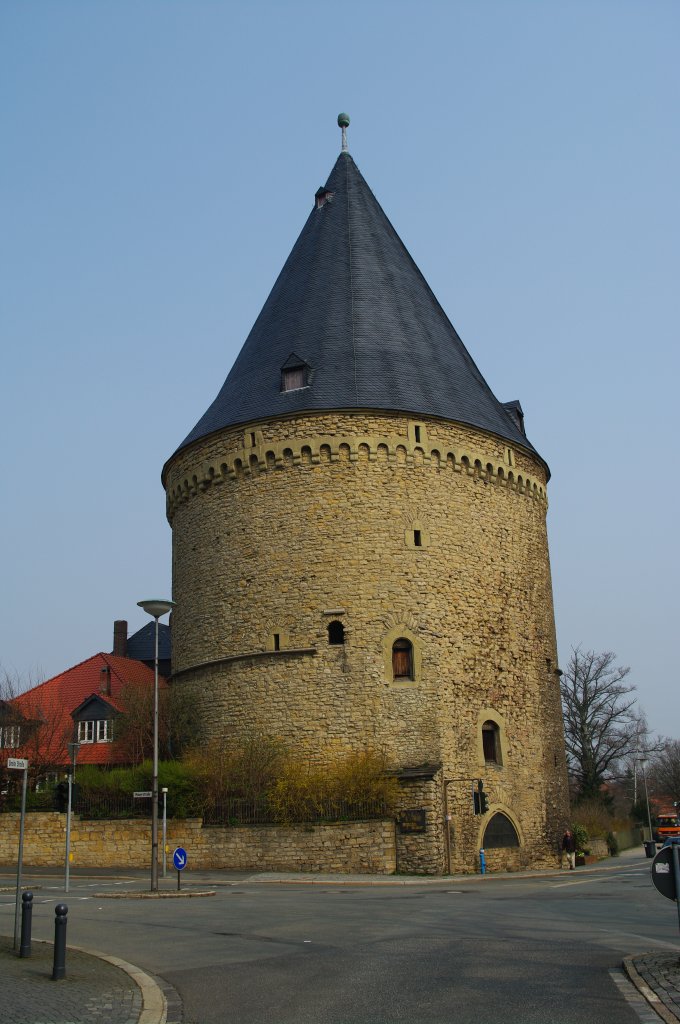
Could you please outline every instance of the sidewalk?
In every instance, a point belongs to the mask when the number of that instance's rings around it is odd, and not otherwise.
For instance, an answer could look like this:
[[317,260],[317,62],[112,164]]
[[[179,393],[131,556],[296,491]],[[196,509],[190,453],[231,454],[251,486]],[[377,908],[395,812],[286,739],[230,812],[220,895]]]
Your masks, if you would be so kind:
[[629,978],[647,1001],[667,1024],[675,1024],[680,1021],[680,953],[656,952],[634,957],[624,958],[624,968]]
[[164,993],[154,979],[137,968],[117,958],[67,947],[66,977],[58,981],[52,981],[53,947],[51,943],[33,941],[30,957],[20,958],[14,950],[12,937],[0,937],[0,976],[2,980],[2,1024],[91,1024],[95,1021],[104,1021],[108,1024],[165,1024],[167,1003]]

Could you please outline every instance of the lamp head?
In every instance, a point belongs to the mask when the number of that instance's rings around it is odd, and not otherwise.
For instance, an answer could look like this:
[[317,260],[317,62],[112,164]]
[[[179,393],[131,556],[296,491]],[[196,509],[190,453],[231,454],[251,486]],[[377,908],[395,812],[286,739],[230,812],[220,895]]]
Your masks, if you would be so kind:
[[138,606],[142,608],[147,613],[156,619],[161,617],[170,612],[175,605],[175,603],[171,601],[159,599],[150,599],[138,602]]

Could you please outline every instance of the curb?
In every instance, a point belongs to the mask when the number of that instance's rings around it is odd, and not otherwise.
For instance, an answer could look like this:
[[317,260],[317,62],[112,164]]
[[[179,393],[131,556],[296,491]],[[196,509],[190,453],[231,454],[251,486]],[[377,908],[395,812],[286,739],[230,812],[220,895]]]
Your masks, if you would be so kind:
[[138,1024],[166,1024],[167,1018],[167,1003],[164,993],[152,977],[134,965],[120,958],[93,950],[73,946],[69,949],[99,958],[124,971],[140,989],[142,998],[142,1008],[138,1020]]
[[637,971],[634,965],[634,956],[628,956],[623,959],[623,967],[629,979],[635,986],[638,991],[653,1009],[663,1020],[667,1024],[678,1024],[678,1017],[667,1008],[662,1001],[649,987]]
[[[385,876],[333,875],[302,873],[298,876],[280,873],[254,873],[244,880],[237,882],[217,882],[208,884],[222,885],[267,884],[362,886],[416,886],[432,884],[471,883],[485,884],[494,881],[513,881],[521,879],[531,880],[540,878],[561,877],[566,874],[566,869],[548,868],[535,871],[501,872],[496,873],[488,872],[483,875],[476,873],[452,875],[403,876],[395,875]],[[608,858],[599,863],[576,869],[579,875],[618,870],[626,866],[620,862],[616,864],[605,863]]]

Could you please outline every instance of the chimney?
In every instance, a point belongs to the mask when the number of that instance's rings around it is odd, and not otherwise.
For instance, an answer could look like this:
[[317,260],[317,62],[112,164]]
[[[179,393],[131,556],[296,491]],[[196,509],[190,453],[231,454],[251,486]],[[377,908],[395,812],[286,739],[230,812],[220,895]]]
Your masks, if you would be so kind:
[[111,675],[110,668],[108,665],[100,669],[100,677],[99,692],[103,695],[110,696],[111,692]]
[[127,635],[128,625],[126,620],[114,620],[113,648],[112,655],[123,657],[127,657]]

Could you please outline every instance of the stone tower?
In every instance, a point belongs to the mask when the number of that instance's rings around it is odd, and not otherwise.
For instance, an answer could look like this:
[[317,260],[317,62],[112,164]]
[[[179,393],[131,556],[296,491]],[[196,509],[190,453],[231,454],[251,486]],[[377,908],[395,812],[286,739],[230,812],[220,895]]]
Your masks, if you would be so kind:
[[[306,762],[344,750],[383,749],[401,779],[404,816],[397,843],[399,868],[433,873],[474,869],[482,846],[492,867],[554,864],[567,810],[567,789],[546,523],[547,465],[527,439],[520,403],[497,401],[343,144],[341,153],[217,398],[163,468],[173,540],[173,680],[193,693],[208,734],[232,736],[258,728],[286,738]],[[490,809],[474,814],[473,795],[481,778]]]

